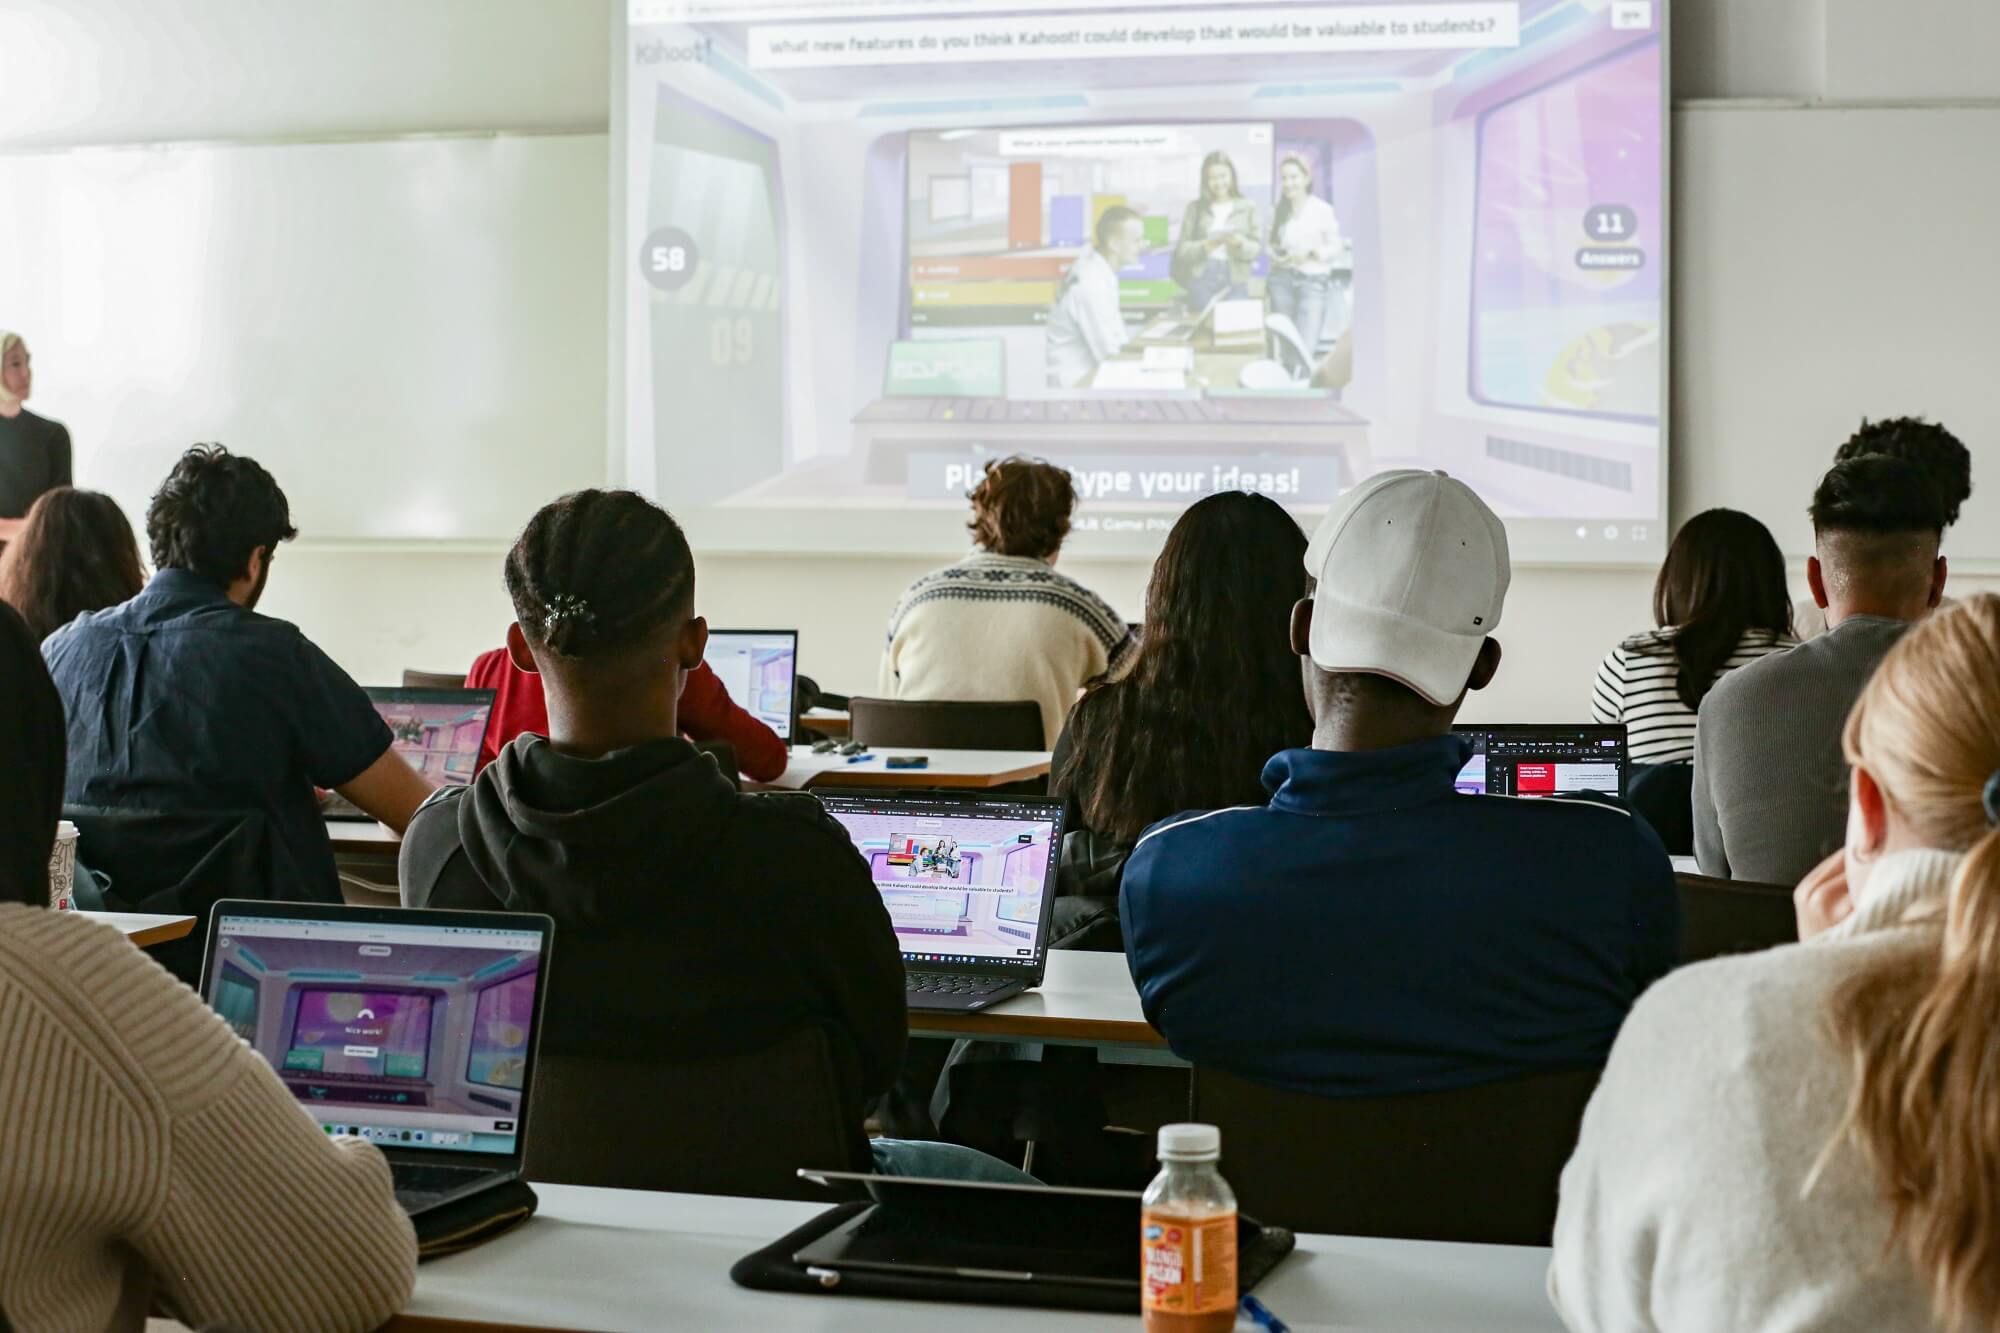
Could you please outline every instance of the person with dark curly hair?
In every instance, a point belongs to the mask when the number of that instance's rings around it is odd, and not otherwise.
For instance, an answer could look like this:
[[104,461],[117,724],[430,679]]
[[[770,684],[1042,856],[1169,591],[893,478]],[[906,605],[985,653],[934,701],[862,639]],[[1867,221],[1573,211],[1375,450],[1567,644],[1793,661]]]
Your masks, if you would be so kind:
[[1052,464],[1019,456],[989,462],[971,495],[973,552],[957,563],[919,578],[902,594],[890,619],[877,692],[888,698],[1001,702],[1031,699],[1040,705],[1045,744],[1052,746],[1082,686],[1120,668],[1131,645],[1125,623],[1104,600],[1053,568],[1070,528],[1077,497],[1068,472]]
[[286,496],[265,468],[216,444],[186,451],[149,504],[147,528],[156,574],[138,595],[114,607],[81,615],[48,638],[42,648],[68,714],[68,805],[181,813],[261,812],[300,882],[270,886],[271,895],[342,901],[333,853],[314,788],[332,789],[400,832],[431,788],[392,748],[392,735],[363,690],[295,625],[256,613],[278,547],[295,536]]
[[[1938,490],[1947,530],[1958,521],[1962,506],[1972,493],[1971,454],[1967,446],[1945,427],[1918,416],[1864,421],[1859,429],[1836,450],[1835,464],[1874,454],[1900,459],[1923,470]],[[1799,639],[1809,639],[1826,632],[1828,626],[1824,609],[1809,596],[1793,605],[1793,618]]]

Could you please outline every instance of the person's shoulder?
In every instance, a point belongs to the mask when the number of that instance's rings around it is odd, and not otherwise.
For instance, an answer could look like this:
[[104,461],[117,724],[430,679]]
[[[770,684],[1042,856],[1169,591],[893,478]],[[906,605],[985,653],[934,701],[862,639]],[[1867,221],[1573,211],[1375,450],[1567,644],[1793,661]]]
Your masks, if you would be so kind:
[[467,672],[466,683],[468,688],[495,688],[517,669],[513,666],[508,649],[503,646],[479,654]]
[[458,821],[464,802],[471,798],[474,785],[486,779],[494,766],[490,765],[471,784],[440,787],[422,802],[412,816],[400,841],[398,853],[398,877],[404,886],[417,892],[419,904],[426,897],[446,864],[463,845]]
[[1149,857],[1172,856],[1207,843],[1243,833],[1246,823],[1254,824],[1271,816],[1270,807],[1262,805],[1247,805],[1204,810],[1189,810],[1170,815],[1152,824],[1140,834],[1133,848],[1135,855],[1143,848]]
[[1626,658],[1649,657],[1671,657],[1674,650],[1674,630],[1670,628],[1655,628],[1638,632],[1621,639],[1612,651]]
[[812,794],[803,792],[739,792],[734,801],[737,820],[736,836],[763,846],[779,840],[798,850],[825,856],[829,861],[844,864],[859,858],[845,829]]

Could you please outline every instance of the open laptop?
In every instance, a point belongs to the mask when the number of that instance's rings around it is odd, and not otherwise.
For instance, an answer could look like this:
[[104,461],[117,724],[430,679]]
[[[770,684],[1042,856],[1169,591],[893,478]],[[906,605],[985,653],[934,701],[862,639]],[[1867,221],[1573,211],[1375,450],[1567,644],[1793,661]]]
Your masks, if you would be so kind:
[[1060,801],[1041,798],[923,792],[820,794],[823,805],[843,827],[866,861],[898,937],[906,966],[908,1003],[913,1009],[980,1010],[1042,983],[1064,809]]
[[790,744],[796,710],[797,649],[798,633],[794,630],[761,630],[711,629],[703,660],[725,686],[732,700],[770,727],[780,738]]
[[264,1058],[328,1134],[352,1134],[379,1144],[390,1162],[398,1201],[412,1216],[516,1179],[520,1174],[553,927],[549,916],[226,900],[216,903],[210,922],[201,989],[208,1003]]
[[1531,725],[1456,726],[1454,733],[1475,740],[1475,752],[1455,782],[1460,793],[1539,797],[1587,791],[1621,798],[1625,792],[1628,761],[1626,728],[1621,725]]
[[[366,694],[393,734],[392,748],[420,774],[437,786],[464,785],[472,780],[492,717],[495,691],[484,689],[422,689],[368,686]],[[329,793],[321,807],[327,819],[366,819],[371,818],[337,793]]]

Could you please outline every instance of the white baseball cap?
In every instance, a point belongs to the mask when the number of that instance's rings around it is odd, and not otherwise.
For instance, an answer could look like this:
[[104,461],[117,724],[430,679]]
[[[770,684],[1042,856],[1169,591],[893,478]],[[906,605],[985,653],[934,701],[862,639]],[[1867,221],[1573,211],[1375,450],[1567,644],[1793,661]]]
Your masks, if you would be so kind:
[[1335,504],[1313,535],[1304,559],[1307,571],[1316,581],[1309,647],[1313,662],[1324,671],[1382,674],[1408,686],[1434,704],[1447,705],[1463,694],[1483,642],[1499,623],[1511,570],[1506,532],[1500,520],[1470,487],[1440,471],[1394,470],[1369,477]]

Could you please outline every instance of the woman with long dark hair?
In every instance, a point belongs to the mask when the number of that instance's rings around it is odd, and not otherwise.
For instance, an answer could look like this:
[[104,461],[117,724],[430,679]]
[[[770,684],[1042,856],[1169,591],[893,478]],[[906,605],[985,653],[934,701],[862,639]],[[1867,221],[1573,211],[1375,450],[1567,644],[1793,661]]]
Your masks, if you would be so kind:
[[[1305,534],[1278,503],[1261,495],[1229,491],[1205,498],[1186,510],[1169,535],[1152,572],[1139,646],[1129,672],[1088,692],[1074,707],[1053,759],[1053,787],[1071,806],[1071,827],[1093,835],[1098,871],[1114,871],[1145,827],[1178,811],[1263,803],[1262,769],[1272,754],[1308,743],[1314,727],[1306,705],[1299,659],[1288,643],[1291,608],[1305,593]],[[1089,892],[1115,886],[1115,874],[1097,874]]]
[[1190,310],[1201,311],[1218,296],[1238,297],[1246,294],[1251,265],[1262,249],[1255,205],[1240,190],[1235,164],[1226,152],[1217,149],[1203,158],[1199,171],[1200,193],[1184,210],[1171,265],[1171,275],[1186,291],[1185,301]]
[[1628,787],[1633,805],[1652,822],[1672,853],[1691,853],[1693,837],[1689,798],[1697,713],[1703,698],[1723,674],[1795,644],[1784,560],[1774,539],[1761,521],[1738,511],[1716,507],[1690,518],[1677,533],[1656,581],[1652,608],[1657,628],[1626,639],[1605,656],[1593,689],[1592,712],[1598,723],[1626,725],[1633,771]]
[[20,533],[0,555],[0,599],[19,611],[37,642],[83,613],[119,604],[138,594],[146,582],[133,530],[113,498],[97,492],[61,487],[43,493],[32,505]]

